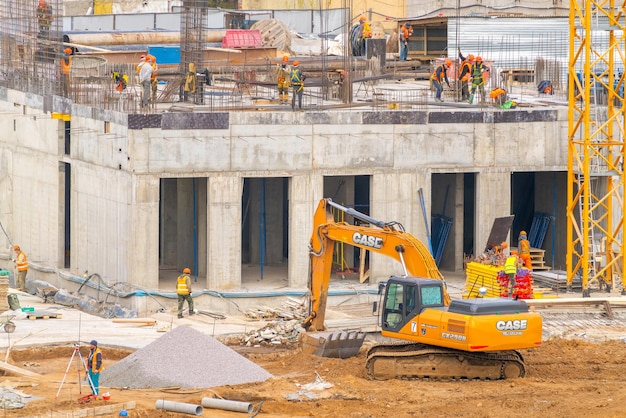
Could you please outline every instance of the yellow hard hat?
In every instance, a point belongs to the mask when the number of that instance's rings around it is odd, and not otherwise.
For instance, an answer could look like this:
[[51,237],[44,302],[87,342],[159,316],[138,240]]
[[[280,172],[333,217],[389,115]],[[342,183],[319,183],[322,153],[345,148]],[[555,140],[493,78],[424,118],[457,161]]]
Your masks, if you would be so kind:
[[520,233],[520,235],[526,235],[527,234],[526,231],[522,230]]
[[184,268],[183,271],[183,273],[188,274],[192,273],[190,272],[192,271],[188,268]]

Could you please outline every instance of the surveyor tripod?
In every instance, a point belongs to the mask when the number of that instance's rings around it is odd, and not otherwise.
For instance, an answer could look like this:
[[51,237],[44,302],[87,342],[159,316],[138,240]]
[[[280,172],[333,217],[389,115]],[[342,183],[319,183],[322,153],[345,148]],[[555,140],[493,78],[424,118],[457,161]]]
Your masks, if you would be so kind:
[[93,383],[89,374],[87,366],[83,357],[80,351],[80,343],[75,343],[73,352],[67,367],[63,378],[55,397],[58,398],[59,394],[64,383],[73,361],[76,360],[77,370],[78,375],[79,393],[82,394],[81,373],[81,365],[85,373],[87,380],[92,391],[92,393],[96,393]]

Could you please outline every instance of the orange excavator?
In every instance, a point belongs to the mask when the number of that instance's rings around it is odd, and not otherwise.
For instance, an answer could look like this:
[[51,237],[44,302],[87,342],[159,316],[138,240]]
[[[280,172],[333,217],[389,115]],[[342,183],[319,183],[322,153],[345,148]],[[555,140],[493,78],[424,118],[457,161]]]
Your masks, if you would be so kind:
[[[404,267],[404,277],[393,276],[378,285],[382,299],[374,304],[374,310],[378,312],[378,325],[383,336],[398,340],[398,343],[378,344],[367,350],[366,370],[370,379],[415,378],[444,379],[480,379],[489,380],[522,377],[526,374],[523,356],[516,350],[540,347],[542,336],[542,320],[538,313],[530,312],[525,301],[502,298],[484,298],[460,300],[451,300],[443,277],[430,253],[423,243],[405,231],[402,225],[396,222],[385,223],[326,199],[321,199],[314,216],[314,228],[310,245],[310,312],[303,325],[308,332],[303,335],[303,346],[313,347],[309,351],[322,356],[343,358],[357,354],[365,337],[364,333],[325,333],[324,322],[335,242],[340,242],[394,258]],[[334,220],[332,208],[340,210],[370,225],[354,225]]]

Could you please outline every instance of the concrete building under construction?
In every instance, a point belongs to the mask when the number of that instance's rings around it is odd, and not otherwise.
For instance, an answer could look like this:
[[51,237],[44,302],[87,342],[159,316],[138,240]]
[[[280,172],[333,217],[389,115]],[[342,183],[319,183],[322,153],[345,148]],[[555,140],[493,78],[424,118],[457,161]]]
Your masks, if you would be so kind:
[[[53,2],[49,28],[42,29],[37,17],[37,4],[9,0],[1,6],[0,34],[3,57],[0,96],[0,177],[3,266],[12,270],[10,244],[19,243],[32,262],[28,279],[74,290],[94,274],[107,291],[116,293],[126,306],[139,310],[155,308],[153,297],[175,291],[171,282],[163,282],[189,266],[194,274],[194,292],[198,306],[232,309],[217,296],[240,297],[304,294],[307,286],[312,215],[320,198],[326,197],[383,221],[399,221],[407,231],[427,242],[434,222],[444,222],[450,229],[439,261],[441,270],[463,270],[464,257],[484,252],[494,219],[515,214],[510,241],[515,246],[519,230],[530,229],[537,215],[551,219],[542,243],[547,266],[565,268],[565,214],[567,179],[567,103],[552,96],[537,104],[527,92],[529,104],[506,110],[489,105],[433,104],[428,84],[415,82],[416,74],[431,71],[408,66],[393,78],[398,85],[373,95],[372,80],[379,77],[366,57],[302,58],[313,74],[302,112],[272,102],[277,51],[269,49],[243,63],[234,60],[235,51],[214,61],[203,38],[206,9],[188,8],[181,15],[181,65],[163,68],[159,96],[148,110],[141,110],[133,67],[141,52],[130,50],[106,52],[101,56],[78,45],[69,94],[63,94],[59,63],[63,49],[77,45],[63,38],[59,2]],[[182,82],[189,63],[194,61],[210,71],[203,95],[184,101]],[[372,284],[402,270],[394,261],[371,254],[366,262]],[[358,267],[360,255],[348,248],[337,261],[337,269],[348,272]],[[280,278],[281,291],[251,293],[269,273]],[[132,75],[126,91],[117,91],[110,75],[114,69]],[[361,80],[338,78],[346,68]],[[354,101],[359,89],[368,96],[362,101]]]

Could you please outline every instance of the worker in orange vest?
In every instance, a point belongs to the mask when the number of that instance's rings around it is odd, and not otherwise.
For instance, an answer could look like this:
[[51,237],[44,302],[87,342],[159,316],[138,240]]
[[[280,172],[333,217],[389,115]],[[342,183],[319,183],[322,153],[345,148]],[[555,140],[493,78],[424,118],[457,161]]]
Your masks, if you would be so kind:
[[290,85],[290,69],[288,65],[289,57],[284,55],[282,59],[282,64],[278,64],[276,69],[277,79],[277,83],[279,99],[279,104],[288,104],[289,94],[288,89]]
[[150,78],[151,90],[151,98],[153,102],[156,102],[158,82],[157,78],[158,68],[157,61],[155,56],[148,53],[145,57],[146,61],[152,66],[153,70]]
[[472,103],[477,89],[478,89],[481,98],[481,102],[485,103],[485,86],[486,82],[485,77],[486,74],[489,70],[489,68],[485,66],[483,62],[482,57],[477,56],[471,70],[472,75],[472,87],[469,100],[469,103]]
[[451,59],[446,59],[444,63],[437,66],[434,71],[431,77],[431,80],[436,90],[436,94],[435,101],[442,102],[441,96],[443,89],[442,83],[445,79],[446,84],[450,87],[449,82],[447,75],[447,71],[451,66]]
[[71,48],[65,48],[63,56],[62,56],[60,65],[61,67],[61,78],[62,92],[65,97],[69,97],[70,83],[70,75],[72,60],[72,54],[73,52]]
[[526,231],[521,231],[518,238],[518,242],[519,258],[523,261],[525,268],[532,271],[532,263],[530,253],[530,244],[527,238]]
[[408,42],[413,33],[413,30],[409,22],[407,22],[401,27],[400,34],[400,54],[399,59],[402,61],[406,61],[408,56]]
[[474,56],[469,53],[468,57],[464,57],[459,48],[459,58],[461,61],[461,69],[459,73],[459,80],[461,83],[461,100],[465,102],[469,100],[469,87],[468,85],[471,78],[471,68],[473,64],[474,60]]
[[25,287],[26,280],[26,276],[28,272],[29,267],[27,258],[25,253],[21,249],[19,245],[14,245],[13,249],[16,255],[15,262],[18,274],[17,275],[17,285],[18,290],[22,291],[26,291],[26,285]]
[[371,27],[364,16],[359,17],[359,24],[355,24],[352,28],[350,32],[350,41],[352,48],[352,52],[353,56],[364,56],[366,52],[366,47],[365,49],[366,42],[365,40],[372,37],[372,32]]

